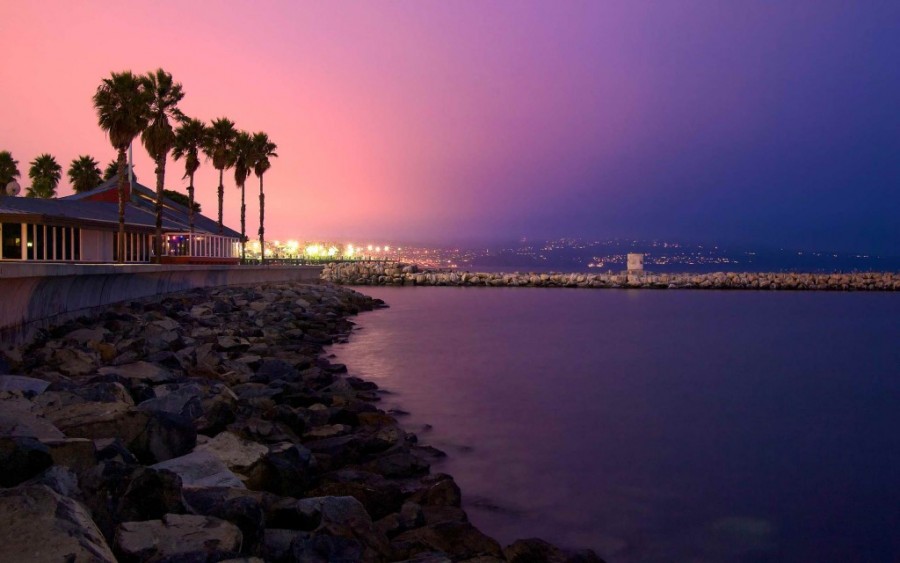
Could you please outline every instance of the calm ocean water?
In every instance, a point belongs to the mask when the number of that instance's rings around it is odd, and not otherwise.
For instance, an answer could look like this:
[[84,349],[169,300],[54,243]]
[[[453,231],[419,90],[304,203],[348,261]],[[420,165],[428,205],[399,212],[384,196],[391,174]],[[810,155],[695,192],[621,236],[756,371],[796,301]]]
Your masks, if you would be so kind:
[[432,469],[455,475],[472,522],[505,544],[518,538],[538,536],[568,547],[592,547],[610,562],[900,561],[900,294],[458,288],[361,288],[365,293],[384,299],[392,308],[361,315],[350,343],[332,347],[340,362],[389,391],[381,407],[409,410],[402,422],[425,442],[445,450],[450,456]]

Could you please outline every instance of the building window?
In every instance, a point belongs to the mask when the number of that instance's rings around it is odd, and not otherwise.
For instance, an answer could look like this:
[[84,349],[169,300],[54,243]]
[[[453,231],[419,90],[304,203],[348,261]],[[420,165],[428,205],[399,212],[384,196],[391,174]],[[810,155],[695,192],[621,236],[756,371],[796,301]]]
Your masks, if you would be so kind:
[[2,230],[2,258],[7,259],[22,259],[22,223],[2,223]]

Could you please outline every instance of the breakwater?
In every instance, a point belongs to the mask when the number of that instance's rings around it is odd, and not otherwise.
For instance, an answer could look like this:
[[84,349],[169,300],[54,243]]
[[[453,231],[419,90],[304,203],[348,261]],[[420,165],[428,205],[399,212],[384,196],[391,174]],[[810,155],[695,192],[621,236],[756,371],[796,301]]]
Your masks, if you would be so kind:
[[430,472],[430,464],[444,455],[402,428],[393,415],[377,408],[381,392],[375,384],[348,375],[346,367],[324,357],[324,345],[349,339],[354,324],[346,317],[381,306],[381,302],[351,290],[324,284],[275,283],[196,289],[112,305],[37,332],[32,342],[0,353],[0,523],[0,561],[201,562],[236,560],[249,562],[340,561],[529,561],[600,562],[594,552],[567,552],[540,540],[520,540],[504,548],[470,523],[461,505],[461,492],[451,476]]
[[900,291],[900,274],[871,272],[822,274],[802,273],[765,273],[723,272],[696,274],[686,273],[567,273],[470,272],[446,269],[423,269],[414,264],[398,262],[345,262],[326,264],[321,275],[323,280],[343,285],[446,286],[608,288],[689,289],[827,290],[836,291]]

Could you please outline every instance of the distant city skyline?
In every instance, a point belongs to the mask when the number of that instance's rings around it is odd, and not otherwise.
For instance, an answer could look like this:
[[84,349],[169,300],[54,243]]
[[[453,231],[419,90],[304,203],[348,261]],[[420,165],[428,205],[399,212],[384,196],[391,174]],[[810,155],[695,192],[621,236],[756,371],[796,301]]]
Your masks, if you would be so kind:
[[[890,2],[850,3],[826,0],[770,3],[672,2],[501,2],[483,3],[383,2],[354,3],[239,2],[182,4],[165,0],[157,3],[8,2],[0,6],[4,63],[0,69],[0,149],[13,152],[26,185],[28,161],[49,152],[63,165],[85,153],[106,164],[114,155],[97,123],[90,97],[110,71],[166,69],[185,86],[184,112],[207,121],[224,115],[249,131],[265,130],[280,149],[267,178],[266,238],[486,243],[559,237],[665,239],[756,246],[900,255],[900,69],[895,61],[900,48],[900,4]],[[197,198],[207,212],[216,208],[217,173],[204,160],[197,178]],[[239,223],[239,192],[226,172],[225,221],[232,226]],[[154,167],[143,148],[135,146],[136,169],[146,184]],[[184,190],[182,163],[168,160],[167,187]],[[248,218],[257,216],[255,197],[248,197]],[[64,178],[58,194],[72,193]]]

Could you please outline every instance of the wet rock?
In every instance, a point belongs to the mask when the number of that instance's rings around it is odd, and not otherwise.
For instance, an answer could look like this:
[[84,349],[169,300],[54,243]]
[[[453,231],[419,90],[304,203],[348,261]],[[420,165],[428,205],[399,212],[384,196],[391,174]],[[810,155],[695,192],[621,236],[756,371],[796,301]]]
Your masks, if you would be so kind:
[[66,435],[71,437],[95,439],[115,437],[122,439],[126,443],[130,443],[143,432],[149,419],[148,415],[124,403],[85,402],[65,406],[47,413],[48,419]]
[[[218,487],[214,488],[197,488],[185,490],[185,500],[195,514],[217,517],[235,524],[239,527],[242,533],[244,542],[242,549],[242,553],[254,553],[261,547],[266,524],[266,511],[264,494],[259,494],[243,489],[238,489]],[[289,543],[284,548],[289,548]]]
[[461,506],[461,493],[460,489],[451,476],[439,472],[438,474],[428,475],[417,482],[417,490],[410,496],[410,500],[423,505],[452,506],[457,507]]
[[188,418],[164,412],[156,412],[151,414],[146,426],[145,431],[129,444],[129,448],[143,463],[155,463],[181,456],[193,450],[196,444],[197,436],[196,429]]
[[153,469],[165,469],[177,473],[185,487],[233,487],[244,488],[245,486],[239,477],[232,472],[219,458],[208,452],[197,451],[153,465]]
[[86,470],[92,467],[96,464],[97,460],[95,444],[93,440],[82,438],[62,438],[60,439],[42,439],[41,441],[48,449],[54,464],[80,471]]
[[378,458],[363,465],[363,469],[388,477],[398,478],[419,476],[428,472],[430,466],[427,462],[418,456],[408,452],[399,452]]
[[81,501],[83,496],[79,485],[78,477],[68,468],[55,465],[50,467],[43,472],[22,484],[25,486],[42,485],[49,488],[61,496]]
[[571,551],[563,550],[543,540],[535,538],[518,540],[504,549],[504,554],[508,562],[515,563],[604,563],[592,550]]
[[488,556],[503,558],[503,553],[498,543],[481,532],[471,524],[467,522],[448,521],[430,525],[401,533],[391,543],[396,552],[408,558],[419,553],[437,551],[446,553],[454,560],[465,559],[481,556]]
[[107,329],[100,327],[95,328],[82,328],[71,331],[64,336],[64,340],[76,343],[85,346],[102,342],[111,334]]
[[300,377],[299,371],[291,364],[283,360],[276,358],[262,360],[256,372],[256,376],[262,381],[269,382],[277,380],[294,381],[298,380]]
[[231,432],[226,431],[219,434],[213,438],[197,446],[195,451],[207,452],[216,456],[231,470],[238,473],[249,474],[255,465],[259,463],[269,452],[269,448],[259,443],[247,440]]
[[79,482],[84,502],[93,515],[94,521],[110,542],[114,536],[117,525],[123,521],[157,519],[168,512],[186,512],[181,492],[181,483],[177,476],[168,472],[140,466],[107,461],[101,463],[90,471],[81,473]]
[[43,485],[19,487],[0,491],[0,561],[10,561],[59,562],[63,561],[82,562],[114,563],[116,559],[102,535],[85,508],[76,501],[61,495]]
[[400,486],[396,483],[386,479],[380,475],[360,470],[342,469],[323,476],[319,485],[308,493],[311,496],[351,496],[361,502],[373,519],[377,520],[399,510],[403,502],[403,494]]
[[364,555],[365,547],[359,540],[353,537],[336,536],[325,533],[299,533],[294,536],[291,545],[291,554],[294,561],[314,563],[373,561],[379,560],[372,554]]
[[44,439],[55,439],[66,437],[54,424],[45,418],[36,414],[30,401],[22,399],[21,401],[14,401],[8,400],[0,401],[0,437],[28,437]]
[[178,389],[164,395],[143,401],[138,406],[139,409],[150,412],[162,412],[179,415],[192,420],[204,414],[201,400],[202,390],[197,386],[190,385],[190,386],[179,387]]
[[124,385],[116,381],[102,381],[74,387],[71,391],[88,402],[108,402],[115,403],[120,402],[129,405],[135,404],[131,395]]
[[295,558],[302,554],[312,555],[326,552],[334,555],[356,553],[355,557],[349,561],[375,561],[384,559],[388,556],[390,548],[386,537],[375,529],[370,518],[361,503],[352,497],[315,497],[298,500],[296,504],[296,510],[307,519],[320,522],[307,536],[301,535],[294,539],[292,548]]
[[116,532],[115,547],[122,562],[170,559],[170,561],[217,561],[238,555],[242,540],[242,535],[238,527],[233,524],[217,518],[204,516],[167,514],[162,519],[142,522],[126,522],[120,525]]
[[45,380],[22,376],[10,375],[0,375],[0,392],[5,391],[19,391],[31,395],[37,395],[45,391],[50,384]]
[[140,361],[121,365],[99,368],[98,373],[106,375],[117,375],[124,378],[137,381],[154,384],[159,384],[174,381],[175,377],[171,371],[155,364],[143,361]]
[[262,462],[250,476],[248,486],[255,489],[268,491],[283,496],[303,497],[314,478],[316,467],[316,462],[311,451],[301,445],[288,442],[283,442],[270,447]]

